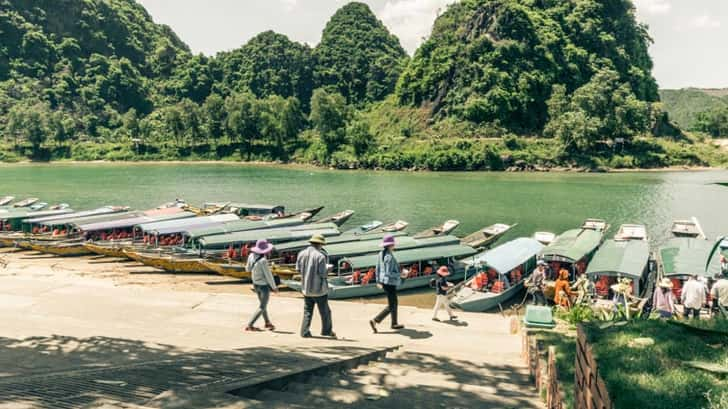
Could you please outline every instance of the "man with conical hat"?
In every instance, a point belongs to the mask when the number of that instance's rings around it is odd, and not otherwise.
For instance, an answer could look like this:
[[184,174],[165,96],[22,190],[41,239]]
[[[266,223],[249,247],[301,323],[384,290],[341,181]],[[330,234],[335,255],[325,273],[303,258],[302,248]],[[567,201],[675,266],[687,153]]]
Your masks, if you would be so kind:
[[301,275],[301,286],[304,299],[304,314],[300,333],[301,337],[307,338],[311,337],[310,327],[313,315],[314,304],[318,309],[322,323],[321,336],[336,337],[332,329],[331,311],[328,302],[328,275],[329,271],[328,264],[328,255],[323,247],[327,242],[322,235],[316,234],[309,239],[310,246],[297,255],[296,269]]

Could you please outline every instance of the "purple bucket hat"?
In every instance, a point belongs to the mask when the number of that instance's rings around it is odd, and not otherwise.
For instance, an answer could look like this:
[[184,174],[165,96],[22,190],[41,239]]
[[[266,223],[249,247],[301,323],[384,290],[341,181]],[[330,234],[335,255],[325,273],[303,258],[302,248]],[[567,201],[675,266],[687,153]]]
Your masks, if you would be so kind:
[[273,250],[273,246],[266,240],[262,239],[257,241],[255,246],[251,250],[252,252],[257,254],[264,255],[268,254]]
[[395,238],[393,235],[389,234],[389,235],[384,236],[383,241],[382,239],[381,247],[387,247],[395,245]]

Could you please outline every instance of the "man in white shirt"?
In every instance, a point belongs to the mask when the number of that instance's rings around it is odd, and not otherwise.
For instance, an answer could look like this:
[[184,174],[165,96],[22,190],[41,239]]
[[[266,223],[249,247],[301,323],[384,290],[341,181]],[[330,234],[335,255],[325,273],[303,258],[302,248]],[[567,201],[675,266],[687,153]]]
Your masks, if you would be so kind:
[[692,275],[685,284],[682,290],[681,298],[681,302],[684,308],[683,313],[685,319],[689,318],[691,314],[694,319],[699,319],[700,315],[700,312],[706,301],[705,285],[699,281],[697,275]]

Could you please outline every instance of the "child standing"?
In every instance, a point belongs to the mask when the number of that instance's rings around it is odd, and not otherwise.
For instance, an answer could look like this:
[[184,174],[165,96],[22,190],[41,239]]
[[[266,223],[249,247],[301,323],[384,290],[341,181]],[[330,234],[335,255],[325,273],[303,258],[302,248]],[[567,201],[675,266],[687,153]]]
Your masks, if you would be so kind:
[[440,309],[444,308],[447,312],[451,321],[457,318],[453,313],[453,312],[449,305],[449,300],[447,296],[448,290],[453,287],[453,284],[447,281],[447,278],[450,274],[449,270],[447,266],[442,266],[437,271],[438,276],[435,280],[436,297],[436,301],[433,313],[433,321],[439,321],[437,315]]

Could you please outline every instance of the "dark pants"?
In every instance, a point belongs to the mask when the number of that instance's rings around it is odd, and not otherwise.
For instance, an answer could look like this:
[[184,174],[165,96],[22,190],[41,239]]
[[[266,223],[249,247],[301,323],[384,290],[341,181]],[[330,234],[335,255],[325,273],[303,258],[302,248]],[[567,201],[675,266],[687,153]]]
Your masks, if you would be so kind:
[[332,322],[331,311],[328,302],[328,295],[325,295],[317,297],[304,297],[304,315],[300,335],[305,336],[310,334],[310,327],[313,315],[314,305],[316,305],[321,316],[322,324],[322,330],[321,335],[328,336],[332,334]]
[[684,307],[683,317],[687,319],[692,314],[693,319],[699,319],[701,309],[699,308],[692,308]]
[[267,306],[269,301],[270,295],[270,288],[268,285],[262,286],[258,285],[254,285],[254,289],[258,297],[259,301],[259,306],[254,313],[250,320],[248,324],[249,327],[252,327],[261,316],[262,316],[266,324],[269,324],[270,322],[267,311]]
[[530,294],[532,294],[533,302],[534,305],[540,305],[547,306],[547,301],[543,291],[541,290],[535,290]]
[[398,325],[398,309],[397,288],[396,286],[383,284],[383,289],[386,293],[388,304],[373,320],[377,323],[381,323],[387,316],[391,314],[391,325],[393,326]]

